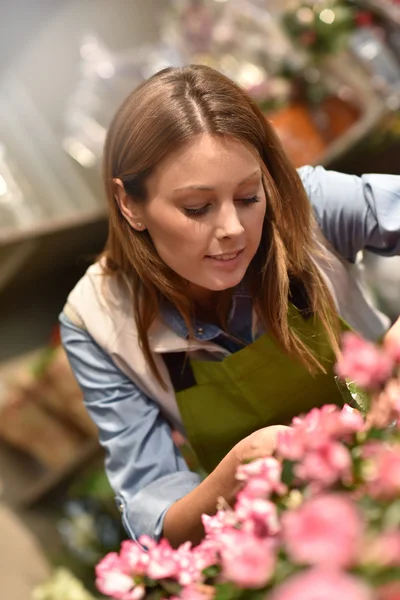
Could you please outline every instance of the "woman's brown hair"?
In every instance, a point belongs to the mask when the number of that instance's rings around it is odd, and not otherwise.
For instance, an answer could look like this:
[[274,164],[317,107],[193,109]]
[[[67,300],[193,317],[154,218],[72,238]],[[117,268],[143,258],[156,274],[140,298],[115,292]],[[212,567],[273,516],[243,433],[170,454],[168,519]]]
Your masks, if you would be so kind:
[[287,158],[276,135],[259,108],[240,87],[220,73],[206,66],[192,65],[182,68],[168,68],[156,74],[133,91],[121,106],[110,125],[105,145],[103,171],[110,212],[108,241],[104,252],[106,273],[113,275],[120,274],[130,285],[140,344],[146,359],[156,378],[162,383],[149,345],[148,332],[159,311],[160,299],[164,297],[175,305],[191,331],[193,308],[187,294],[187,284],[159,258],[148,232],[135,232],[122,215],[115,197],[115,178],[121,179],[126,192],[137,202],[146,202],[146,179],[161,160],[198,134],[231,137],[243,143],[260,157],[267,200],[267,206],[261,243],[248,271],[248,285],[259,320],[286,353],[301,360],[311,372],[325,368],[288,322],[288,308],[294,282],[305,298],[310,314],[321,319],[333,349],[338,350],[338,317],[332,298],[312,257],[316,254],[315,226],[309,201],[297,172]]

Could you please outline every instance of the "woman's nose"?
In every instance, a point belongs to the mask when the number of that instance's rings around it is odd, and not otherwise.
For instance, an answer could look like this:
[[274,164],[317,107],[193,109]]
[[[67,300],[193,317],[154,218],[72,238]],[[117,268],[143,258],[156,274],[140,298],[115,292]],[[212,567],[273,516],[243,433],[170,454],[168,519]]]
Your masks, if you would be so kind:
[[217,229],[217,237],[222,239],[227,237],[231,238],[240,236],[243,233],[244,229],[239,217],[235,204],[232,201],[230,204],[221,209],[219,215],[218,214],[219,221]]

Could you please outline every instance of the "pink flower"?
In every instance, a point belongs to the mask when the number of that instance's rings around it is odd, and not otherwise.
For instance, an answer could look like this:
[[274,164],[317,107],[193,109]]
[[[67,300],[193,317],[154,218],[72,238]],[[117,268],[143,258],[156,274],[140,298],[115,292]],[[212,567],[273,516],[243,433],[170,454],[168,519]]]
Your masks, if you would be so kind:
[[197,546],[192,550],[192,554],[197,568],[201,571],[210,566],[217,564],[218,560],[218,544],[210,539],[205,539]]
[[378,542],[380,554],[380,558],[381,564],[383,564],[394,567],[400,567],[400,529],[395,529],[397,530],[387,531],[381,534]]
[[169,543],[166,539],[162,539],[157,546],[152,547],[149,551],[149,562],[147,568],[147,573],[148,577],[157,580],[159,579],[172,578],[176,577],[178,573],[178,565],[175,559],[175,552],[171,547]]
[[271,542],[268,540],[258,538],[251,534],[240,530],[235,530],[225,538],[221,550],[221,555],[222,573],[225,578],[239,586],[246,588],[259,588],[265,586],[269,580],[273,572],[275,564],[275,556]]
[[[212,597],[210,593],[206,593],[206,586],[200,587],[195,585],[191,585],[183,588],[178,599],[177,597],[176,600],[210,600]],[[213,588],[210,588],[210,591],[213,592]],[[171,597],[170,600],[174,600]]]
[[[236,478],[240,481],[250,482],[256,480],[258,481],[257,485],[253,483],[253,490],[264,487],[266,491],[262,493],[260,492],[256,492],[257,495],[262,495],[274,492],[281,494],[285,492],[286,488],[281,481],[282,465],[276,458],[270,457],[265,457],[239,466],[236,473]],[[263,481],[263,486],[261,485],[261,481]]]
[[175,554],[175,558],[178,568],[177,580],[181,585],[186,586],[196,583],[201,582],[202,578],[202,574],[201,572],[206,566],[210,566],[203,560],[207,558],[207,551],[203,554],[202,550],[196,552],[196,549],[193,549],[190,542],[186,542],[178,548]]
[[254,533],[260,537],[264,537],[276,534],[279,530],[279,526],[276,505],[269,501],[261,498],[249,496],[245,488],[237,496],[237,501],[235,505],[235,514],[242,523],[245,529]]
[[283,532],[283,538],[289,554],[296,563],[303,564],[322,565],[336,567],[344,567],[352,565],[357,557],[363,534],[363,524],[355,505],[346,496],[338,494],[324,494],[308,500],[298,509],[284,513],[282,520]]
[[400,582],[393,581],[393,582],[386,584],[382,586],[378,589],[378,600],[400,600]]
[[149,554],[149,564],[147,570],[147,575],[151,578],[156,580],[160,579],[173,578],[182,586],[189,586],[196,583],[201,583],[204,578],[202,571],[212,565],[216,564],[218,561],[217,553],[219,545],[211,539],[206,539],[198,546],[193,549],[190,542],[183,543],[177,550],[172,549],[168,542],[164,539],[156,546],[150,549]]
[[300,460],[303,456],[306,450],[307,438],[300,432],[294,428],[279,432],[277,440],[277,451],[280,456],[289,460]]
[[294,469],[295,475],[305,482],[313,482],[319,487],[328,487],[337,481],[351,481],[352,474],[351,473],[352,460],[349,452],[345,446],[339,442],[327,440],[322,444],[314,449],[307,452],[301,462],[296,465]]
[[[301,432],[305,435],[308,434],[308,436],[304,439],[310,439],[310,434],[312,435],[320,433],[321,427],[321,421],[323,420],[324,414],[328,412],[331,414],[331,405],[327,405],[322,408],[315,408],[310,411],[306,414],[302,416],[294,418],[292,424],[296,431]],[[337,407],[333,407],[334,410],[337,410]]]
[[140,546],[141,546],[149,550],[157,545],[157,542],[152,538],[146,535],[141,535],[138,540]]
[[396,444],[389,446],[378,442],[370,443],[363,448],[363,457],[369,460],[364,469],[364,477],[367,483],[367,490],[373,497],[390,500],[395,499],[400,495],[400,444]]
[[400,529],[394,529],[383,532],[369,543],[364,550],[361,558],[363,563],[388,567],[400,567]]
[[149,554],[149,564],[147,570],[147,575],[151,578],[156,580],[161,579],[172,578],[182,585],[185,586],[202,581],[203,577],[202,572],[205,568],[216,563],[216,544],[210,540],[206,540],[197,547],[193,549],[190,542],[183,544],[176,550],[172,549],[167,540],[163,539],[158,545],[150,549]]
[[364,419],[360,411],[353,408],[346,404],[340,413],[340,420],[342,427],[342,431],[340,432],[341,438],[344,435],[357,433],[364,430],[365,426]]
[[121,564],[123,565],[124,570],[132,575],[141,575],[145,574],[149,560],[149,556],[135,541],[127,540],[122,542],[121,546],[120,557]]
[[371,589],[364,584],[361,580],[344,572],[330,569],[314,568],[293,576],[275,590],[272,594],[270,600],[373,600],[374,597]]
[[324,433],[332,439],[342,439],[350,434],[353,434],[364,429],[364,421],[361,413],[348,405],[346,405],[341,409],[335,405],[325,405],[318,409],[314,409],[314,414],[318,413],[318,422],[314,424],[317,430]]
[[393,360],[389,353],[382,350],[373,344],[364,340],[354,333],[348,332],[342,336],[342,356],[337,363],[336,368],[336,373],[343,379],[348,378],[364,389],[375,389],[385,382],[391,377],[394,365]]
[[119,600],[123,600],[128,592],[132,590],[134,583],[132,576],[126,571],[126,566],[121,560],[117,553],[109,553],[97,564],[95,569],[96,575],[96,587],[101,593]]
[[259,477],[254,477],[248,480],[245,485],[246,495],[253,498],[266,498],[271,492],[271,484],[267,480],[262,477],[258,476]]
[[303,416],[294,418],[292,424],[292,428],[284,431],[279,434],[278,439],[277,449],[280,456],[287,459],[296,461],[301,460],[308,450],[318,448],[324,446],[328,440],[346,440],[359,431],[364,430],[364,421],[360,413],[347,406],[342,409],[334,405],[326,405],[319,409],[315,408]]
[[145,597],[146,590],[144,585],[136,585],[133,589],[123,596],[122,600],[140,600]]
[[238,518],[233,511],[225,510],[219,510],[216,514],[211,516],[204,514],[202,516],[202,521],[205,531],[207,538],[211,539],[218,538],[219,534],[236,526],[238,522]]

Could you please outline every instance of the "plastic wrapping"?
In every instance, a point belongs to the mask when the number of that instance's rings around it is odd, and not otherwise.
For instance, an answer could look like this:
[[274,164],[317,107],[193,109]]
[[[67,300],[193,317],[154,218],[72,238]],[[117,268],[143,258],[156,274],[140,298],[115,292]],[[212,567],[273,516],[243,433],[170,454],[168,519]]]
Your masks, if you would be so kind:
[[300,71],[304,66],[304,57],[301,52],[294,52],[292,45],[276,18],[276,14],[270,12],[268,3],[257,0],[231,0],[227,2],[218,2],[214,0],[175,0],[170,11],[166,13],[161,30],[162,39],[172,43],[191,62],[207,64],[219,70],[242,86],[261,103],[287,101],[288,87],[281,75],[283,65],[291,71]]
[[372,76],[371,85],[389,92],[391,91],[396,92],[400,95],[400,64],[393,53],[382,40],[374,28],[370,27],[365,27],[354,32],[350,39],[350,48],[354,53],[366,66]]
[[25,179],[22,172],[19,171],[17,165],[13,161],[5,145],[0,142],[0,229],[4,228],[17,228],[29,226],[35,223],[35,221],[43,216],[39,207],[30,201],[29,186]]
[[0,244],[27,237],[35,237],[43,231],[51,231],[78,222],[83,218],[88,219],[104,212],[103,199],[96,196],[61,146],[60,141],[47,120],[38,108],[25,85],[10,72],[0,83],[0,138],[2,149],[0,156]]
[[99,162],[101,156],[107,128],[117,108],[126,96],[140,83],[162,68],[184,64],[184,60],[175,48],[166,44],[147,45],[121,53],[113,53],[105,46],[98,36],[93,34],[85,36],[80,47],[80,68],[79,81],[68,102],[64,120],[65,128],[62,144],[64,150],[82,166],[89,169]]

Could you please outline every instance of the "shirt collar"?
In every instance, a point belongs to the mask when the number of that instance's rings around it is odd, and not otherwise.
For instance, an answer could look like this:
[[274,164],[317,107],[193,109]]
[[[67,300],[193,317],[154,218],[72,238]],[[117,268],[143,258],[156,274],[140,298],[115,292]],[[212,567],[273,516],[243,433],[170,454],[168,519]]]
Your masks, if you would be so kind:
[[[184,339],[188,339],[189,332],[183,319],[176,307],[165,298],[161,303],[160,310],[161,316],[165,323],[178,335]],[[196,320],[193,324],[194,335],[195,339],[202,341],[209,341],[217,337],[223,332],[217,325],[204,322],[200,320]],[[241,297],[250,298],[250,294],[245,284],[242,281],[235,289],[233,294],[231,307],[229,313],[228,322],[235,318],[237,307],[237,298]]]

